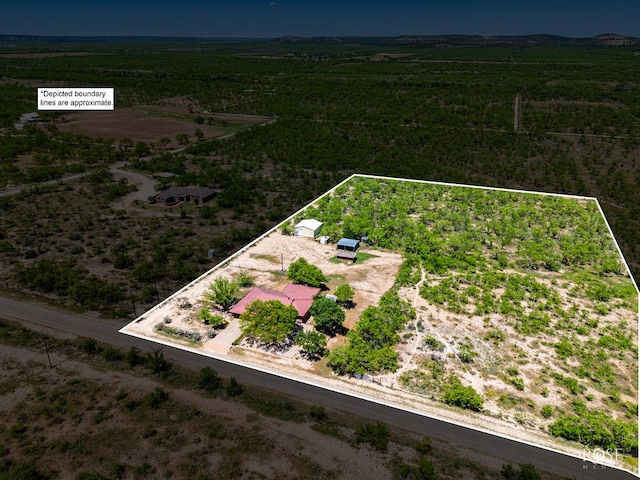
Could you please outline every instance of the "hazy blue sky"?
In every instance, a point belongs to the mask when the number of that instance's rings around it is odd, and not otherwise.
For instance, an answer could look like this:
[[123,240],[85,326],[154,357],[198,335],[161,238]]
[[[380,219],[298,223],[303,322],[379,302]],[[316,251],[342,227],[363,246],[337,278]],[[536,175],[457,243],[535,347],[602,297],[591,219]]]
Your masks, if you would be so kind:
[[287,35],[308,36],[336,36],[355,35],[378,36],[413,34],[446,34],[512,35],[540,33],[579,37],[589,37],[604,33],[616,33],[640,37],[640,0],[613,0],[605,1],[583,0],[487,0],[482,2],[467,0],[398,0],[394,1],[336,0],[183,0],[179,1],[157,0],[16,0],[8,1],[0,8],[0,33],[47,35],[140,35],[230,37],[275,37]]

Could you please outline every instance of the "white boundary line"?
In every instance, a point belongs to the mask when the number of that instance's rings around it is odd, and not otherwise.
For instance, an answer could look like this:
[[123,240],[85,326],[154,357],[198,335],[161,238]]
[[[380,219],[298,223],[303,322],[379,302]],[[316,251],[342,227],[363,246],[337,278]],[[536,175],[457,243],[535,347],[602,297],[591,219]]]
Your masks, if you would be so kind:
[[[467,188],[560,197],[579,200],[587,200],[595,202],[626,268],[639,297],[638,301],[639,309],[638,324],[640,328],[640,292],[611,228],[596,197],[581,196],[482,186],[420,180],[361,174],[353,174],[294,213],[259,237],[204,273],[152,308],[121,328],[118,332],[131,336],[229,363],[235,365],[324,389],[337,393],[372,402],[391,408],[404,411],[424,417],[438,420],[460,427],[469,429],[522,444],[578,459],[585,460],[585,458],[547,446],[532,443],[475,426],[468,425],[410,408],[346,390],[292,375],[276,370],[272,370],[256,365],[239,361],[225,356],[207,353],[178,344],[126,331],[127,327],[144,319],[149,314],[157,309],[162,307],[216,270],[223,267],[238,256],[305,210],[333,192],[354,178],[365,178]],[[607,464],[607,467],[627,472],[640,478],[640,470],[634,471],[615,465]],[[640,377],[640,363],[637,371]]]

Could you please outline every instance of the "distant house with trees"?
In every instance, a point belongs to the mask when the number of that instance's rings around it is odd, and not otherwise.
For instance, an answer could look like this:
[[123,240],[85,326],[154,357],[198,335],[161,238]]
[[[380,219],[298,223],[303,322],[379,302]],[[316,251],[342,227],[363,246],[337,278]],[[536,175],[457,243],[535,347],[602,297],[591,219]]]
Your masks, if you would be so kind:
[[38,112],[31,112],[27,113],[21,114],[18,122],[13,125],[17,130],[21,130],[26,124],[36,122],[41,119]]
[[165,206],[173,206],[181,202],[190,202],[198,204],[206,203],[215,196],[215,191],[206,187],[172,187],[163,191],[162,191],[155,195],[154,199],[158,203]]

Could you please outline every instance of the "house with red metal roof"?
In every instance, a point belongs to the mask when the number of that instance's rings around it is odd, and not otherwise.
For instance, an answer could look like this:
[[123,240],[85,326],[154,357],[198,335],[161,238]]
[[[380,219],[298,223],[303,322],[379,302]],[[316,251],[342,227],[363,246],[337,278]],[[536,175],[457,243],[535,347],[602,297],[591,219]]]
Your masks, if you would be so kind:
[[262,301],[277,300],[287,306],[293,306],[298,311],[298,318],[305,320],[308,316],[311,306],[316,295],[320,292],[320,288],[317,288],[298,284],[290,283],[281,292],[260,287],[254,287],[237,303],[228,311],[237,317],[242,314],[250,303],[257,300]]

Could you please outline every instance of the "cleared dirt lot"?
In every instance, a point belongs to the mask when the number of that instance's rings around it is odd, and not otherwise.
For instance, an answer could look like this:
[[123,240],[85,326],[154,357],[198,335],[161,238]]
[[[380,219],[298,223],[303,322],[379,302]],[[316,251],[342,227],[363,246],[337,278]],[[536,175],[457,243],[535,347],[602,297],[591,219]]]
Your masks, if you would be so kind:
[[[58,118],[56,125],[60,131],[88,136],[119,139],[127,137],[134,141],[159,142],[162,137],[171,139],[166,148],[180,146],[176,140],[176,135],[182,133],[190,135],[190,142],[196,141],[195,130],[200,129],[206,138],[226,137],[251,126],[270,123],[273,119],[263,116],[221,113],[204,111],[192,101],[186,98],[177,98],[167,99],[162,105],[137,105],[133,107],[118,107],[118,92],[116,92],[116,107],[113,111],[77,112],[65,114]],[[195,122],[199,118],[200,123]]]
[[[126,332],[147,337],[166,340],[168,338],[154,331],[154,326],[167,318],[171,318],[171,326],[201,333],[204,339],[201,347],[185,342],[185,346],[199,348],[207,353],[240,355],[242,349],[245,356],[253,354],[247,346],[230,351],[231,344],[240,334],[239,321],[227,315],[229,324],[223,332],[212,339],[206,338],[207,327],[198,319],[198,311],[205,305],[203,298],[214,279],[219,277],[234,278],[241,271],[247,272],[254,280],[254,285],[280,291],[289,283],[281,268],[287,269],[290,263],[302,257],[320,268],[328,278],[327,287],[332,292],[338,284],[348,282],[356,292],[354,297],[355,307],[347,312],[346,327],[352,328],[360,314],[367,306],[377,304],[383,294],[393,286],[402,258],[400,254],[362,249],[374,256],[359,264],[335,263],[335,245],[322,245],[312,239],[292,236],[285,236],[276,231],[250,246],[221,266],[215,268],[163,302],[154,309],[146,313],[142,319],[126,327]],[[297,350],[280,359],[288,368],[309,369],[311,365],[299,355]],[[339,337],[329,340],[329,348],[341,341]],[[186,299],[192,307],[182,308]]]
[[198,127],[204,134],[206,139],[223,135],[225,130],[204,124],[200,124],[184,119],[156,116],[148,114],[144,111],[130,108],[117,108],[112,111],[70,113],[63,116],[56,124],[60,131],[94,137],[115,138],[128,137],[135,141],[156,142],[163,137],[169,137],[175,144],[175,134],[184,133],[192,136]]

